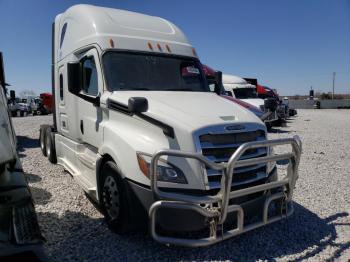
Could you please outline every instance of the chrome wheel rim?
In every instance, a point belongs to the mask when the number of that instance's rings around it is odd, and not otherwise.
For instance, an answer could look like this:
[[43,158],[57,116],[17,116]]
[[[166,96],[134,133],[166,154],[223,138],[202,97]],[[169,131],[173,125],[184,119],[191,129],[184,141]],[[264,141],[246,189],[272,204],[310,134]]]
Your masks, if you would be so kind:
[[115,220],[118,218],[120,210],[120,204],[119,193],[117,185],[115,178],[111,176],[107,176],[104,182],[103,191],[103,199],[104,207],[108,215],[111,219],[111,220]]

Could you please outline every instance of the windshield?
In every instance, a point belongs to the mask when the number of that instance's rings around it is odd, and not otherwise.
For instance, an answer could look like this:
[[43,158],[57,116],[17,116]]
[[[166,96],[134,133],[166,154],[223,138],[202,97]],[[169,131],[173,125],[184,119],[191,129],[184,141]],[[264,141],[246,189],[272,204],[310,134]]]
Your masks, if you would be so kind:
[[171,56],[159,56],[159,55],[116,52],[108,52],[103,57],[104,71],[109,91],[126,90],[142,90],[165,91],[186,91],[209,92],[209,88],[205,81],[200,62],[195,59]]
[[255,88],[234,88],[233,91],[235,95],[236,98],[241,99],[258,98],[257,93]]

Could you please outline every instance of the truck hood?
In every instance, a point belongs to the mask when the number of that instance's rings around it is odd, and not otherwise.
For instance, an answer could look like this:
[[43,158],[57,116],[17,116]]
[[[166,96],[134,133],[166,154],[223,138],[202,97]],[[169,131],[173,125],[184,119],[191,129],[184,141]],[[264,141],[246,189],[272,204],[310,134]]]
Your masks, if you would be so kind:
[[250,98],[248,99],[241,99],[241,100],[254,106],[260,109],[261,109],[261,107],[259,107],[264,105],[264,100],[259,98]]
[[108,99],[127,105],[129,97],[145,97],[148,101],[149,109],[145,114],[174,127],[180,127],[193,130],[207,126],[219,124],[240,123],[261,123],[260,119],[248,110],[230,101],[210,92],[195,92],[161,91],[116,91],[111,94]]

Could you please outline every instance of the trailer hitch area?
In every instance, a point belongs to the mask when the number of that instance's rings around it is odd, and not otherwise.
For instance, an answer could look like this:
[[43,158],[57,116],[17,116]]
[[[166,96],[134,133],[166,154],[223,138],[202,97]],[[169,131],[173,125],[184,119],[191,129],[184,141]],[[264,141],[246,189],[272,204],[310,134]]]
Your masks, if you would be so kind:
[[[177,150],[160,150],[152,157],[150,174],[151,182],[151,188],[155,198],[160,200],[153,203],[149,210],[150,224],[150,231],[153,238],[160,243],[192,247],[207,246],[279,220],[292,214],[293,212],[292,198],[295,185],[298,175],[298,168],[302,147],[299,137],[291,138],[250,142],[242,144],[233,154],[227,163],[218,163],[212,162],[202,155],[198,153],[185,152]],[[195,196],[182,193],[166,192],[158,188],[156,172],[159,159],[164,155],[195,159],[201,162],[208,167],[222,172],[221,188],[216,195]],[[206,224],[209,229],[209,236],[193,239],[159,235],[156,231],[157,219],[156,212],[162,208],[166,208],[191,211],[204,217],[208,223]],[[286,175],[279,179],[279,180],[237,190],[231,191],[232,179],[235,167],[243,167],[256,164],[281,161],[281,160],[289,160]],[[260,221],[245,225],[244,209],[242,204],[230,204],[230,200],[256,193],[270,191],[270,195],[265,195],[262,204],[262,216]],[[269,147],[291,144],[292,152],[265,156],[249,159],[239,160],[245,151],[252,148]],[[236,227],[229,229],[224,228],[224,224],[229,214],[233,214],[236,222]],[[276,207],[280,209],[277,215],[269,216],[270,205],[277,200],[280,204]]]

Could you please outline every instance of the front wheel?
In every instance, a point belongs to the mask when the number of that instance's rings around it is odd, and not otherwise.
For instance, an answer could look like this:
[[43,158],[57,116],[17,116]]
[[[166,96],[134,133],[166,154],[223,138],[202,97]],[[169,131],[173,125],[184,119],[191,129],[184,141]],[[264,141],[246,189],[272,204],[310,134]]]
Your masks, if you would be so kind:
[[108,226],[111,230],[119,234],[127,233],[131,229],[130,218],[130,212],[127,199],[126,192],[123,182],[119,174],[118,169],[115,163],[111,161],[107,161],[104,165],[102,169],[102,177],[100,183],[101,191],[100,189],[102,209]]

